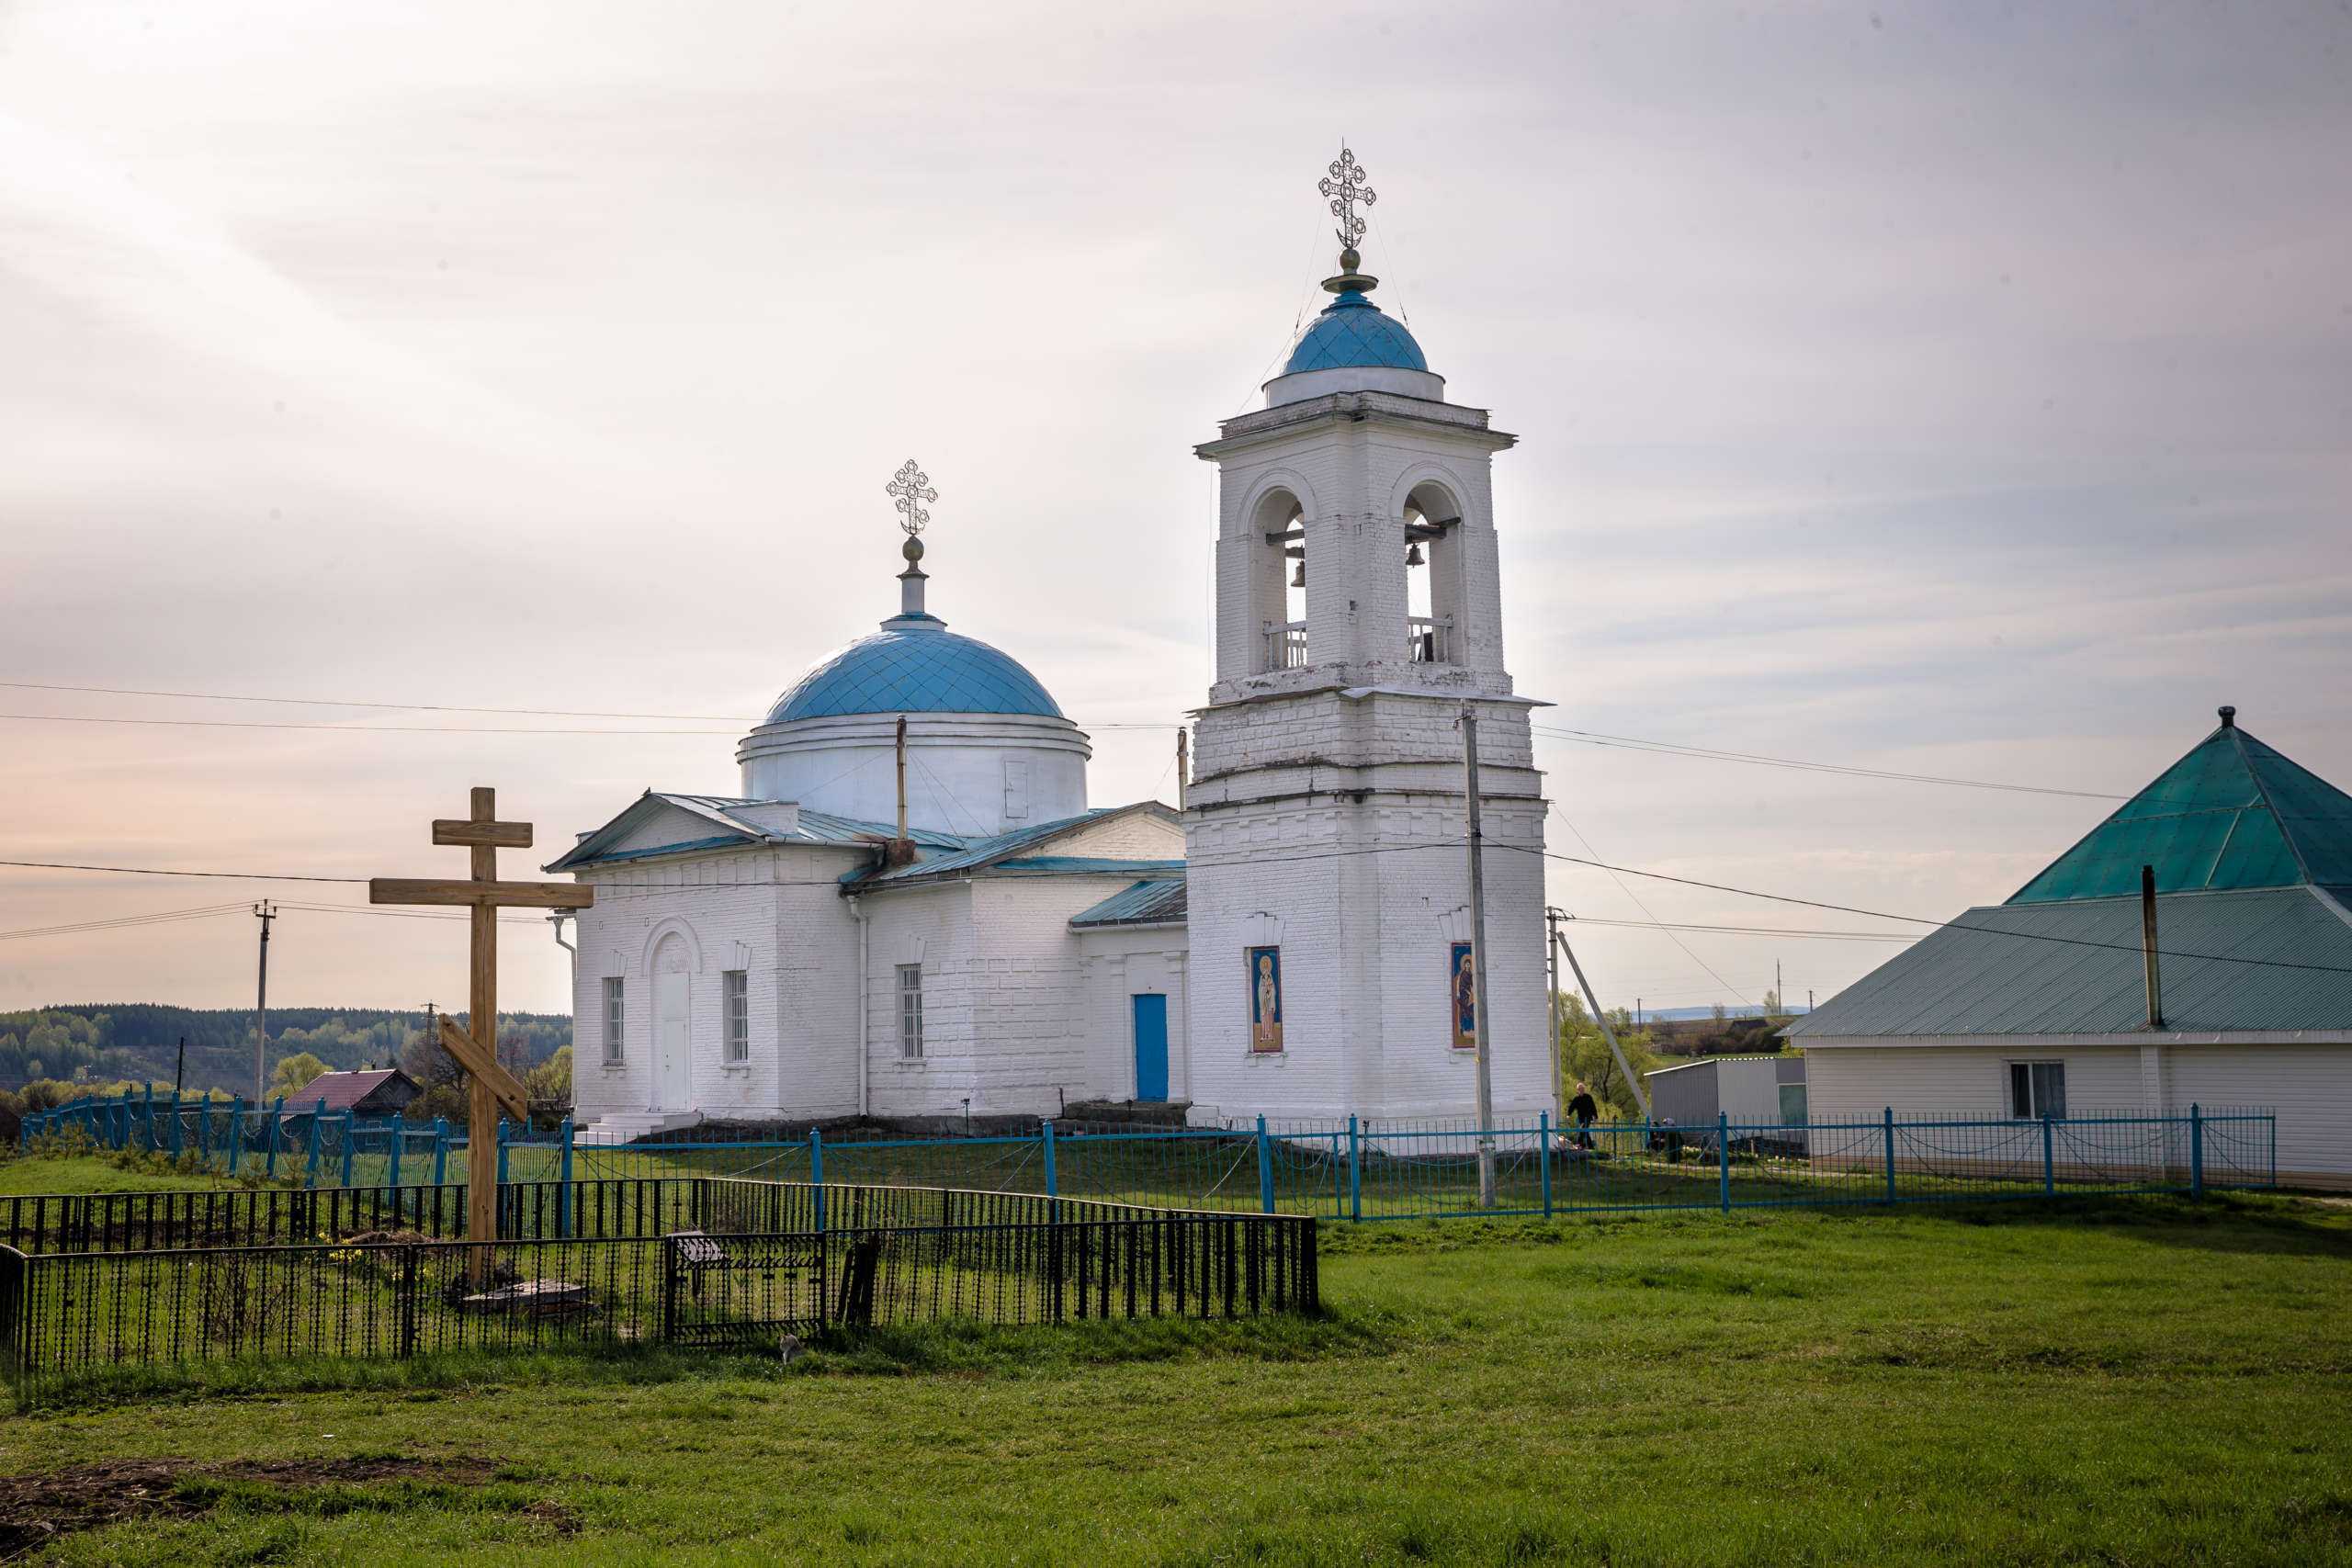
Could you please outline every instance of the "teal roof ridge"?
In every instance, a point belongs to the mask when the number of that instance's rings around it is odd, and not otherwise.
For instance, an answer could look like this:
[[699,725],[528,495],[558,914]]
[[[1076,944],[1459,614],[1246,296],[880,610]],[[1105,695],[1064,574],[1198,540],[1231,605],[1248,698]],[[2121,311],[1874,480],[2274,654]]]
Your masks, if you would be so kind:
[[2143,865],[2154,867],[2158,894],[2352,884],[2352,797],[2235,726],[2231,709],[2220,726],[2011,896],[2009,906],[2137,896]]

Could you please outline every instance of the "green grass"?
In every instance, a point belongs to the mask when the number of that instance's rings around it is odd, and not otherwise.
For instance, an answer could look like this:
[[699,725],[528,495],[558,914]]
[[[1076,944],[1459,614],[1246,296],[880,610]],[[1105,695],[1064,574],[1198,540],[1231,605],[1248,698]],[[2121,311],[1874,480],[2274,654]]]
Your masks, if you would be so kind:
[[657,1353],[255,1368],[209,1390],[152,1382],[132,1401],[38,1413],[0,1423],[0,1475],[153,1455],[214,1462],[399,1454],[488,1461],[490,1481],[280,1486],[250,1480],[182,1482],[183,1517],[141,1517],[62,1540],[52,1560],[75,1563],[334,1562],[2323,1562],[2352,1558],[2352,1211],[2279,1198],[1835,1213],[1774,1213],[1324,1228],[1326,1320],[899,1333],[779,1363]]
[[99,1193],[159,1190],[192,1190],[224,1188],[234,1184],[214,1174],[169,1172],[145,1168],[127,1168],[107,1156],[79,1155],[72,1156],[25,1156],[0,1162],[0,1197],[35,1194],[74,1196]]

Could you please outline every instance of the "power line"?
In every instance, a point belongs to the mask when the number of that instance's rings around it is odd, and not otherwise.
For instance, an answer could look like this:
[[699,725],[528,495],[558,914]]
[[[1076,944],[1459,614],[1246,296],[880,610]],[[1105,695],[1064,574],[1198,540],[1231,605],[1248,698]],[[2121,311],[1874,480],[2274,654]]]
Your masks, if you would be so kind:
[[45,863],[17,860],[0,860],[0,866],[132,874],[234,879],[254,881],[329,883],[364,886],[369,878],[288,874],[267,874],[204,870],[183,870],[63,863]]
[[[1700,888],[1838,912],[2030,941],[2138,953],[2144,950],[2138,944],[2104,942],[2088,940],[1885,912],[1644,871],[1518,845],[1497,843],[1495,848],[1541,855],[1544,858]],[[2158,948],[2157,957],[2324,973],[2352,974],[2352,967],[2307,964],[2222,954],[2186,953]]]
[[1645,751],[1653,754],[1736,762],[1895,782],[1919,783],[2038,795],[2120,801],[2132,797],[2108,793],[1891,771],[1846,764],[1770,756],[1564,728],[1531,725],[1531,730],[1545,737],[1600,747]]
[[0,720],[159,727],[283,730],[319,730],[341,733],[431,733],[492,735],[578,736],[695,736],[728,738],[734,732],[702,729],[567,728],[537,727],[357,725],[286,721],[213,720],[117,716],[48,715],[0,713]]
[[356,699],[329,699],[113,687],[109,686],[0,680],[0,688],[6,688],[220,702],[255,703],[291,705],[359,707],[404,711],[499,714],[514,716],[700,721],[739,723],[741,716],[698,715],[548,709],[528,707],[416,703]]
[[[2013,939],[2139,953],[2139,944],[2114,943],[1905,915],[1615,865],[1595,858],[1577,857],[1497,840],[1487,840],[1493,849],[1692,887],[1837,912],[1939,928],[1977,931]],[[365,885],[370,878],[206,871],[2,860],[0,865],[143,875],[214,877],[247,880]],[[1197,859],[1189,865],[1292,863],[1366,855],[1461,847],[1466,840],[1449,839],[1292,854],[1240,854],[1219,860]],[[2308,972],[2352,974],[2352,967],[2158,949],[2159,957]],[[739,885],[681,885],[634,889],[599,889],[618,896],[656,896],[689,890],[736,892],[742,886],[846,886],[838,877]]]
[[[1673,931],[1669,929],[1667,933],[1679,949],[1721,986],[1746,1000],[1745,993],[1724,978]],[[1599,859],[1599,852],[1555,804],[1551,803],[1548,809],[1565,825],[1593,857]],[[1659,923],[1656,915],[1623,881],[1611,874],[1618,886],[1653,923]]]
[[0,941],[22,940],[53,935],[91,933],[109,930],[211,918],[243,911],[248,907],[241,901],[193,908],[104,918],[37,928],[25,928],[0,932]]

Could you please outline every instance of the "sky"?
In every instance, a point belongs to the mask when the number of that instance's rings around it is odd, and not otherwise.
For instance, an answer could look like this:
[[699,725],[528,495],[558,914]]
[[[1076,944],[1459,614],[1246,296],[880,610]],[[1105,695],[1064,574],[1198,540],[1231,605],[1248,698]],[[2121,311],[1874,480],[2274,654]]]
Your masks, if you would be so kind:
[[[2215,706],[2321,774],[2352,784],[2352,7],[1945,4],[1213,6],[165,3],[0,3],[0,680],[343,703],[339,706],[0,687],[0,858],[343,877],[463,874],[424,829],[483,783],[554,847],[652,788],[733,791],[733,737],[811,661],[892,612],[899,539],[884,481],[911,454],[933,478],[931,608],[1026,662],[1075,720],[1094,729],[1093,801],[1170,796],[1172,726],[1205,699],[1215,474],[1190,449],[1254,401],[1331,271],[1329,219],[1313,187],[1344,137],[1379,193],[1363,255],[1457,400],[1521,438],[1495,466],[1510,668],[1546,728],[2086,794],[2038,794],[1862,779],[1539,737],[1555,851],[1683,877],[1919,917],[2002,899],[2211,728]],[[139,999],[234,1007],[252,998],[256,897],[287,901],[270,952],[274,1001],[365,1007],[462,1001],[458,927],[346,912],[365,889],[0,868],[0,1007]],[[1830,994],[1894,952],[1893,943],[1588,925],[1574,941],[1605,1002],[1671,1007]],[[1579,919],[1917,932],[1907,926],[1553,863],[1550,897]],[[561,951],[519,925],[504,942],[503,1004],[566,1007]],[[712,717],[630,721],[354,706],[356,701]],[[89,931],[13,933],[220,905],[225,913]]]

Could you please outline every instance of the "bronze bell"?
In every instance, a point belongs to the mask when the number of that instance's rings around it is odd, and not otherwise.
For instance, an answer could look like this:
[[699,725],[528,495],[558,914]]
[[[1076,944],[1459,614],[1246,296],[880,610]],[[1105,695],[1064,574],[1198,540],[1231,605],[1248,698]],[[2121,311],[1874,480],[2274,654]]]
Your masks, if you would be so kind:
[[1303,589],[1306,585],[1305,564],[1303,558],[1296,564],[1290,586]]
[[1416,540],[1409,544],[1406,560],[1407,567],[1418,567],[1425,564],[1425,559],[1419,541]]

